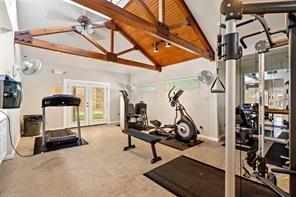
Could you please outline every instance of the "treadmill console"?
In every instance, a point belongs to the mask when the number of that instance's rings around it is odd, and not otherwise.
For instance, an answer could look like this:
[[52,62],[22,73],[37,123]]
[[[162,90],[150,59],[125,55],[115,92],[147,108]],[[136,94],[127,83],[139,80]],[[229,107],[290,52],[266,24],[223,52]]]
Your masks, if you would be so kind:
[[77,97],[73,95],[65,94],[56,94],[56,95],[45,97],[42,100],[42,106],[43,108],[47,107],[51,107],[68,106],[79,106],[81,101],[80,98]]

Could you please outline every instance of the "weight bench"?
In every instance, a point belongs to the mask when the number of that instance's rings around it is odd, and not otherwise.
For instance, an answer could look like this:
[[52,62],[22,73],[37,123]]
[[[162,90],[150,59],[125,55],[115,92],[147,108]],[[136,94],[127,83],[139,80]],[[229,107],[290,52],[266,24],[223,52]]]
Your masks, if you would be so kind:
[[151,161],[152,164],[156,163],[156,162],[161,160],[161,157],[157,156],[155,145],[155,144],[161,140],[162,139],[160,139],[156,137],[145,133],[134,129],[125,129],[127,130],[123,130],[122,132],[128,135],[128,146],[123,149],[125,151],[135,148],[135,145],[132,145],[131,142],[131,136],[133,137],[141,140],[151,144],[152,151],[153,157]]

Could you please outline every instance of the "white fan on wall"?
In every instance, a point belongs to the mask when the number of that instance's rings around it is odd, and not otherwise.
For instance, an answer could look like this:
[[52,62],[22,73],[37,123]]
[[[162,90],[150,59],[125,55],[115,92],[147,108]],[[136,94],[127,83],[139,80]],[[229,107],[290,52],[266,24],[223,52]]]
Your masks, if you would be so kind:
[[202,70],[199,77],[198,77],[201,82],[208,85],[211,84],[211,83],[213,79],[213,75],[210,71],[206,70],[203,71]]
[[132,91],[132,92],[136,90],[136,86],[133,84],[130,84],[126,85],[127,90]]
[[[20,65],[14,65],[14,66],[16,70],[21,72],[22,74],[27,75],[25,76],[31,75],[37,72],[42,68],[42,64],[40,60],[36,59],[32,59],[24,61],[22,65],[18,66]],[[15,74],[14,75],[15,77]]]

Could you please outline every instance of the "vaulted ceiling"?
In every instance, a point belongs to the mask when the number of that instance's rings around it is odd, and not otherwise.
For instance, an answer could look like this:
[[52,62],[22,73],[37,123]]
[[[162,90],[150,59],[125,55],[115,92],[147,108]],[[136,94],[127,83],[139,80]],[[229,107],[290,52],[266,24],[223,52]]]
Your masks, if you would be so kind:
[[[70,4],[64,0],[43,0],[41,4],[39,0],[18,0],[18,9],[20,29],[28,29],[44,27],[71,26],[78,24],[75,20],[82,12],[82,8]],[[170,61],[180,62],[200,57],[196,54],[192,53],[174,46],[170,48],[165,48],[163,43],[159,44],[159,53],[153,53],[153,41],[158,39],[142,31],[135,31],[129,35],[134,40],[138,37],[136,44],[146,49],[146,56],[138,51],[133,51],[120,56],[126,59],[139,61],[152,66],[158,64],[163,66],[170,65]],[[185,4],[191,12],[210,44],[211,48],[215,49],[216,41],[216,35],[218,31],[217,24],[219,20],[219,10],[220,0],[184,0]],[[78,46],[86,50],[96,50],[95,47],[87,42],[76,33],[66,33],[39,37],[45,40],[61,44],[65,44],[76,47]],[[89,66],[93,68],[115,72],[136,72],[140,70],[135,67],[122,66],[117,64],[81,58],[81,61],[71,62],[71,65],[78,64],[76,66],[87,68]],[[43,57],[50,56],[49,61],[54,61],[54,57],[58,57],[60,64],[67,64],[68,60],[70,56],[58,53],[50,53],[44,50],[35,49],[27,47],[22,47],[24,54],[33,56],[37,58],[39,55]],[[135,43],[128,42],[120,32],[115,32],[115,52],[118,53],[131,48]],[[97,29],[97,35],[94,39],[107,49],[110,47],[110,29]],[[267,15],[266,17],[271,29],[276,30],[283,27],[284,15]],[[110,19],[97,12],[89,10],[87,13],[94,21],[106,21]],[[158,19],[158,11],[157,4],[154,5],[152,0],[143,0],[152,13],[154,17]],[[185,32],[182,38],[191,39],[192,34],[188,33],[193,29],[189,26],[184,26],[181,28],[172,30],[172,32],[176,31]],[[249,26],[238,29],[243,34],[249,33],[262,27],[255,23]],[[143,9],[143,5],[138,4],[136,11],[142,10],[140,17],[151,23],[151,16]],[[133,31],[134,27],[120,21],[113,20],[118,26],[126,31]],[[165,51],[174,49],[180,52],[179,55],[170,55],[163,59],[168,62],[161,61],[161,56],[165,57]],[[262,37],[258,36],[253,39],[248,40],[247,43],[251,46]],[[133,10],[136,5],[129,3],[125,9],[129,10]],[[178,15],[179,18],[174,19],[174,20],[183,22],[183,25],[186,24],[182,15]],[[245,0],[244,2],[265,2],[268,0]],[[244,51],[244,54],[249,54],[253,52],[253,47],[249,47],[249,49]],[[197,45],[202,49],[206,49],[200,41],[195,40]],[[164,20],[171,25],[175,23],[167,18]],[[146,38],[152,43],[145,45],[144,38]],[[172,2],[176,0],[166,0],[166,2]],[[173,3],[165,3],[170,5]],[[149,36],[141,36],[145,34]],[[182,54],[186,54],[184,58]],[[72,20],[67,19],[72,17]],[[179,25],[182,26],[181,22]]]
[[[89,9],[94,10],[111,18],[111,20],[99,23],[103,25],[98,25],[94,23],[89,23],[93,26],[87,26],[83,27],[82,23],[78,19],[83,29],[90,27],[93,29],[105,27],[111,30],[110,39],[110,50],[106,49],[90,35],[86,35],[85,31],[78,31],[77,26],[63,27],[50,27],[26,30],[17,32],[15,42],[23,45],[60,52],[68,54],[91,58],[106,61],[160,71],[162,67],[202,57],[206,58],[210,60],[214,60],[214,52],[198,24],[192,14],[183,0],[131,0],[122,8],[108,1],[104,0],[99,1],[91,0],[86,1],[82,0],[71,0]],[[78,33],[98,49],[101,53],[68,46],[37,39],[37,37],[54,34],[67,33],[74,32]],[[115,32],[118,32],[134,46],[118,53],[115,52]],[[152,64],[152,65],[118,57],[135,50],[141,52]]]
[[[167,43],[161,42],[157,54],[153,50],[153,44],[159,41],[159,39],[144,31],[139,30],[138,28],[127,23],[122,22],[119,18],[114,20],[124,32],[134,40],[157,65],[164,66],[172,65],[178,63],[202,57],[212,60],[214,59],[214,51],[211,47],[207,39],[199,25],[189,9],[183,0],[166,0],[162,2],[164,7],[163,19],[163,23],[169,27],[171,33],[192,44],[201,51],[189,51],[177,45],[172,44],[170,48],[165,47]],[[157,27],[160,15],[159,12],[159,0],[130,0],[128,4],[124,8],[125,10],[138,16],[146,21],[148,21]],[[187,46],[185,43],[183,46]]]

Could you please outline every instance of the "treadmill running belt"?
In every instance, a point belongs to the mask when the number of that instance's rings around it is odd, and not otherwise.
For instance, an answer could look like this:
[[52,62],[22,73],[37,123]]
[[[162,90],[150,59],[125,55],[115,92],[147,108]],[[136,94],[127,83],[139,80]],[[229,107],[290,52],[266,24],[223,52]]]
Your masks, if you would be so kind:
[[[225,192],[225,174],[224,170],[219,169],[200,162],[184,156],[181,156],[144,174],[144,175],[163,187],[177,196],[188,197],[224,197]],[[277,196],[275,193],[265,186],[256,182],[243,178],[236,176],[236,196],[243,197],[273,197]]]
[[[47,147],[50,149],[46,152],[48,152],[62,149],[69,148],[73,147],[78,146],[76,142],[78,141],[71,143],[67,143],[56,145],[52,145],[51,147]],[[37,137],[35,138],[34,149],[33,154],[36,155],[42,153],[41,149],[42,137]],[[87,141],[82,138],[82,145],[87,145],[88,143]]]
[[77,141],[78,139],[78,134],[70,129],[61,129],[57,130],[47,130],[46,133],[46,142],[54,142],[71,141]]

